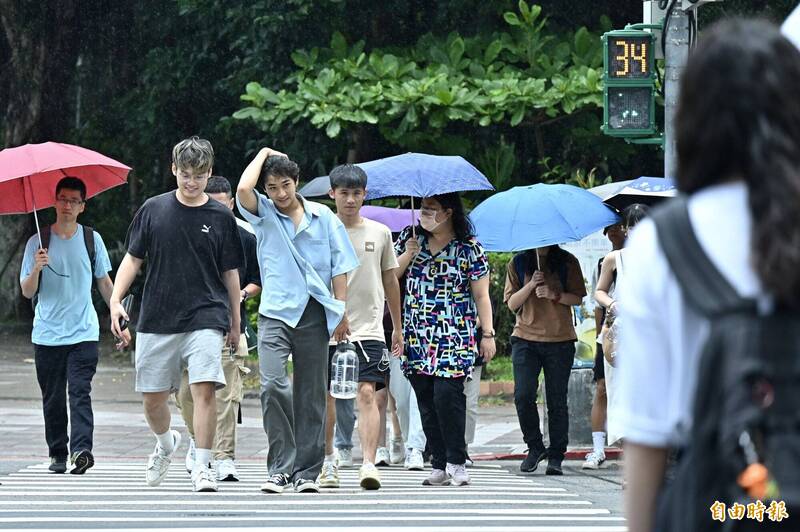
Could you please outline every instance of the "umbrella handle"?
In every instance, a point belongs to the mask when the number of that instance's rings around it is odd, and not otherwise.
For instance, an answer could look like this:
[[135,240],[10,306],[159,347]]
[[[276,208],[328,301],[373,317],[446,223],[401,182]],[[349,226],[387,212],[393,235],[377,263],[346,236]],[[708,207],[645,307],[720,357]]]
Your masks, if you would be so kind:
[[540,249],[536,248],[536,254],[537,270],[541,271],[540,261],[539,250]]
[[415,224],[416,226],[415,214],[414,201],[414,197],[412,196],[410,197],[411,201],[411,207],[412,223],[411,228],[412,226],[412,235],[416,240]]
[[39,244],[40,250],[43,246],[42,245],[40,225],[39,223],[38,216],[35,204],[35,195],[34,190],[30,183],[30,177],[26,177],[24,181],[25,184],[27,184],[30,191],[31,197],[31,201],[35,222]]

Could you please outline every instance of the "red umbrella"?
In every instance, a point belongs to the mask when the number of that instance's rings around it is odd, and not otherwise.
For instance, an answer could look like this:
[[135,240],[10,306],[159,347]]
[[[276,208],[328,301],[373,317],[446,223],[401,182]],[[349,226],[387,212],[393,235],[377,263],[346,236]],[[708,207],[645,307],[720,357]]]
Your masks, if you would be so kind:
[[131,168],[99,153],[74,145],[51,142],[32,144],[0,150],[0,214],[15,214],[34,213],[38,234],[39,226],[36,210],[50,207],[55,204],[55,188],[59,180],[68,175],[82,179],[87,186],[87,198],[92,197],[110,188],[126,183],[127,176]]

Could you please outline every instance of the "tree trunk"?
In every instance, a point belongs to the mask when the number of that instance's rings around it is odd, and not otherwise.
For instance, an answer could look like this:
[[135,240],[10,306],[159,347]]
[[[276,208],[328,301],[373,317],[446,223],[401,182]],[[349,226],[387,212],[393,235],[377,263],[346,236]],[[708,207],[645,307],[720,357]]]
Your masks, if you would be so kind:
[[[1,83],[5,84],[4,91],[8,96],[5,108],[0,108],[5,126],[3,133],[3,147],[13,147],[28,143],[64,139],[69,129],[71,104],[69,97],[70,83],[74,75],[79,43],[76,36],[77,2],[72,0],[54,0],[41,2],[10,0],[0,0],[0,21],[10,52],[10,63],[5,66]],[[21,296],[18,279],[24,242],[32,230],[31,216],[0,216],[0,318],[7,319],[13,315],[18,319],[30,318],[31,312],[30,303]]]

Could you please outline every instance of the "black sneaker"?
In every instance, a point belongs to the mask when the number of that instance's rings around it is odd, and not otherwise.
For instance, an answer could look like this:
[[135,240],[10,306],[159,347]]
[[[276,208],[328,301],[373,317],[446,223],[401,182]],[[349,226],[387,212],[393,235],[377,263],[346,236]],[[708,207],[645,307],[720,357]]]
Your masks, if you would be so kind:
[[314,480],[305,479],[299,478],[294,483],[294,489],[296,493],[319,493],[320,489],[318,485]]
[[92,453],[86,449],[73,454],[72,458],[73,468],[69,473],[76,475],[81,475],[94,465],[94,459]]
[[67,458],[61,458],[51,457],[51,461],[50,465],[48,469],[53,473],[62,474],[66,472],[67,466]]
[[291,483],[288,475],[280,473],[276,473],[269,476],[268,480],[260,488],[262,492],[269,493],[282,493],[286,487]]
[[549,459],[545,475],[554,475],[558,476],[563,475],[562,464],[561,460],[553,459]]
[[539,463],[543,461],[547,458],[547,450],[542,450],[538,451],[529,449],[528,453],[526,457],[520,465],[520,471],[525,472],[534,472],[537,468]]

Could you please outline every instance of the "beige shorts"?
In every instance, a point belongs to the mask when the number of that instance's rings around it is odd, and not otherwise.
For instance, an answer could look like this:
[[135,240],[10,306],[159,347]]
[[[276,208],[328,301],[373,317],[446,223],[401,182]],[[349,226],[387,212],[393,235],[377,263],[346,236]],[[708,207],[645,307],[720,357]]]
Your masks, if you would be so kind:
[[139,392],[174,392],[179,389],[184,367],[188,370],[189,383],[215,382],[218,389],[224,387],[226,383],[220,358],[223,345],[223,332],[212,329],[203,329],[184,333],[170,334],[138,333],[136,339],[135,366],[136,370],[135,389]]

